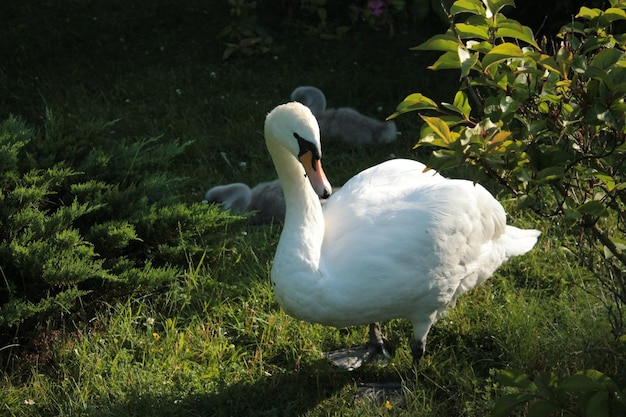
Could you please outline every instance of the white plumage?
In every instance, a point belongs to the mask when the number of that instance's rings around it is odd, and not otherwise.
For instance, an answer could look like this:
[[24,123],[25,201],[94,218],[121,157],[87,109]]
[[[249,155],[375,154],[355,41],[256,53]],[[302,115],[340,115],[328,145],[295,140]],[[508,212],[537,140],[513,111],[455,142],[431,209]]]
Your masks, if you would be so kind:
[[[541,232],[506,226],[506,212],[486,189],[469,181],[447,179],[418,162],[409,160],[392,160],[363,171],[350,180],[322,206],[317,197],[330,193],[330,186],[321,167],[321,151],[318,124],[310,110],[299,103],[292,102],[276,107],[267,117],[265,125],[266,143],[283,186],[286,203],[286,218],[272,267],[271,278],[277,300],[288,313],[302,320],[340,327],[373,323],[394,318],[405,318],[411,321],[414,331],[411,346],[415,362],[422,356],[428,331],[438,316],[462,294],[487,279],[506,259],[530,251]],[[371,341],[383,343],[377,334]]]

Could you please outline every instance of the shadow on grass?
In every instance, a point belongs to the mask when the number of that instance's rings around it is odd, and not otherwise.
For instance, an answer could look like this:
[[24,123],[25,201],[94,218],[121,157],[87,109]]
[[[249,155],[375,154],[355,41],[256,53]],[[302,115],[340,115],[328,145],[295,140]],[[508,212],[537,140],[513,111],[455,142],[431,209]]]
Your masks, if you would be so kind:
[[279,373],[253,381],[241,381],[216,388],[213,392],[184,394],[174,388],[172,393],[154,394],[141,394],[137,389],[124,401],[107,406],[90,409],[88,416],[191,416],[195,417],[214,416],[299,416],[315,408],[326,399],[338,394],[354,385],[352,374],[331,368],[325,361],[320,360],[297,371]]

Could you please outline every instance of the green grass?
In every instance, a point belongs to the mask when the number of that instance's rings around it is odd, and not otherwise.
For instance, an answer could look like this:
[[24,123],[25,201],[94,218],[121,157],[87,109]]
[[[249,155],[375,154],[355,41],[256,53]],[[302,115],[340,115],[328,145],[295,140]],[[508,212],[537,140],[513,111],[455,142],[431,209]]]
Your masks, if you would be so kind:
[[[506,391],[493,379],[495,369],[517,368],[531,375],[551,371],[563,376],[588,367],[598,369],[624,382],[624,347],[613,340],[604,304],[594,281],[560,250],[558,230],[514,211],[510,215],[522,227],[541,227],[544,233],[535,251],[502,267],[491,281],[469,293],[433,327],[417,385],[406,393],[406,402],[391,409],[355,397],[357,382],[404,379],[410,366],[410,325],[401,319],[384,324],[383,330],[396,351],[391,365],[349,373],[333,368],[320,356],[323,351],[364,342],[366,328],[337,329],[301,322],[286,315],[274,301],[268,277],[280,227],[252,227],[244,221],[228,223],[224,235],[216,235],[205,258],[190,257],[182,276],[158,290],[103,300],[79,321],[50,316],[27,346],[0,342],[0,414],[18,416],[359,416],[366,415],[475,416],[487,414],[497,397]],[[63,2],[2,2],[0,13],[7,20],[0,29],[0,116],[17,115],[39,129],[59,129],[71,133],[77,150],[94,144],[139,143],[155,136],[161,141],[191,142],[171,170],[187,179],[164,190],[185,203],[198,202],[211,185],[237,181],[253,184],[276,177],[262,138],[263,116],[276,105],[287,100],[294,86],[315,84],[325,91],[331,106],[350,105],[371,116],[385,118],[406,95],[416,90],[438,99],[448,98],[446,89],[455,79],[426,69],[433,57],[408,50],[439,29],[426,24],[388,40],[385,34],[360,30],[332,43],[280,33],[270,54],[221,60],[224,44],[216,39],[229,8],[204,1],[101,2],[68,0]],[[377,148],[356,149],[330,142],[324,149],[325,170],[334,184],[340,184],[359,171],[392,156],[425,159],[411,149],[420,130],[415,116],[397,119],[402,134],[396,143]],[[56,117],[57,125],[45,124],[46,110]]]

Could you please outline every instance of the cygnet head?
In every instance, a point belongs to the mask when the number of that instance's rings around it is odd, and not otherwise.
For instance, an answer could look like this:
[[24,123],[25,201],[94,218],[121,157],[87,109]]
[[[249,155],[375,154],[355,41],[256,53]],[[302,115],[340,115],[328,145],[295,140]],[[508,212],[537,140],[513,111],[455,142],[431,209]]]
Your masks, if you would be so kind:
[[230,210],[236,213],[242,213],[248,210],[248,207],[252,198],[252,193],[250,188],[246,184],[240,183],[231,183],[233,184],[222,185],[214,187],[208,190],[205,196],[205,200],[210,204],[212,203],[221,204],[223,210]]
[[324,93],[318,88],[311,86],[299,86],[291,92],[291,100],[299,102],[310,108],[312,112],[316,117],[326,110],[327,102]]
[[278,106],[268,114],[265,123],[265,136],[267,146],[278,170],[283,162],[277,159],[283,157],[278,147],[284,148],[301,163],[312,186],[319,197],[326,198],[331,194],[332,188],[326,177],[321,165],[321,146],[319,126],[315,117],[309,108],[298,102],[291,102]]

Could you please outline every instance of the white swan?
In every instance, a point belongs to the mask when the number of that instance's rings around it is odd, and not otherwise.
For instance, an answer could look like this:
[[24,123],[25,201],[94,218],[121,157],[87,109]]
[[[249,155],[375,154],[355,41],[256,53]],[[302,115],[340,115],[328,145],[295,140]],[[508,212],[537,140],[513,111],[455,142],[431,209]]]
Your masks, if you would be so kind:
[[286,312],[302,320],[340,327],[371,324],[371,343],[383,345],[376,322],[396,318],[407,318],[413,325],[412,355],[416,364],[423,353],[428,331],[438,316],[462,294],[485,280],[508,258],[526,253],[534,246],[540,232],[507,226],[505,211],[486,189],[469,181],[448,179],[432,171],[424,172],[425,165],[411,160],[392,160],[365,170],[349,181],[321,207],[318,196],[327,196],[331,189],[321,166],[320,135],[316,119],[308,108],[299,103],[291,102],[277,107],[267,115],[265,126],[265,140],[285,193],[286,217],[271,271],[271,279],[276,299]]
[[309,107],[318,120],[321,136],[324,140],[336,139],[353,146],[387,143],[394,141],[397,136],[397,128],[393,121],[387,122],[368,117],[349,107],[343,107],[331,109],[326,109],[326,97],[320,89],[312,86],[299,86],[291,94],[291,100],[299,102]]

